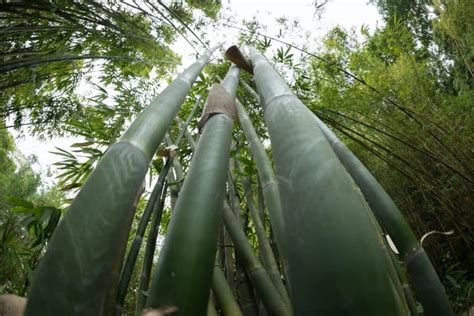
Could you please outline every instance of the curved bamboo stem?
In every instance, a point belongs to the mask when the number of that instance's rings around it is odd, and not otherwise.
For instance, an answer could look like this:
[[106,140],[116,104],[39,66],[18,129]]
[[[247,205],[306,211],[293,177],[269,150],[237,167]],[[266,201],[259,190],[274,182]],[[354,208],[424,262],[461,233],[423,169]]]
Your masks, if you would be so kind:
[[110,147],[84,185],[56,230],[48,245],[48,249],[37,269],[29,295],[25,315],[35,315],[112,314],[115,306],[117,284],[133,216],[133,207],[147,171],[151,159],[193,83],[209,59],[214,49],[211,49],[180,75],[148,106],[132,124],[119,141]]
[[221,268],[215,264],[214,268],[212,280],[212,289],[222,310],[223,316],[241,316],[243,315],[230,287]]
[[386,230],[393,240],[408,268],[417,295],[424,308],[425,312],[429,315],[448,315],[452,314],[451,308],[444,288],[433,266],[409,225],[396,205],[387,193],[370,172],[350,150],[336,136],[318,117],[314,116],[314,120],[316,124],[321,130],[339,159],[359,187],[374,213],[380,222],[382,226]]
[[151,227],[150,231],[148,235],[147,242],[145,248],[144,259],[142,268],[141,273],[137,296],[135,311],[135,316],[141,316],[145,303],[147,295],[144,293],[148,291],[151,273],[157,240],[165,203],[167,186],[165,185],[161,194],[161,198],[159,203],[155,203],[155,206],[153,212],[153,216],[151,220]]
[[256,290],[259,297],[271,315],[290,315],[289,309],[288,309],[283,302],[279,293],[273,284],[267,273],[256,256],[245,235],[238,220],[228,204],[225,201],[222,213],[225,225],[235,245],[239,255],[250,279]]
[[[116,315],[121,315],[122,306],[125,300],[125,298],[135,264],[141,245],[143,237],[151,216],[156,210],[158,203],[161,199],[161,193],[166,191],[163,189],[166,178],[171,167],[172,164],[176,173],[176,178],[180,179],[183,177],[181,165],[175,160],[173,156],[169,156],[166,160],[165,164],[160,173],[157,181],[148,200],[141,218],[133,241],[126,259],[126,262],[122,271],[118,287],[116,309]],[[184,136],[184,131],[194,115],[200,101],[200,97],[199,96],[185,123],[177,136],[176,143],[179,144]],[[168,145],[171,145],[171,141],[169,135],[165,134],[165,140]]]
[[[233,120],[225,114],[217,114],[210,117],[205,126],[175,207],[153,279],[146,305],[154,308],[167,305],[178,307],[180,315],[202,315],[206,313],[212,276],[219,224],[221,220],[220,211],[224,199],[226,175],[230,150],[232,126]],[[231,67],[224,86],[229,94],[234,98],[239,72],[238,68]]]
[[[386,260],[382,250],[384,246],[370,211],[360,192],[334,153],[321,131],[314,123],[314,115],[291,91],[283,79],[273,68],[263,55],[252,49],[250,56],[254,69],[255,80],[265,114],[265,119],[270,136],[281,197],[285,229],[289,284],[294,311],[295,315],[337,314],[366,315],[370,314],[403,315],[407,310],[396,290],[388,273],[390,262]],[[343,297],[351,297],[350,302],[344,300]],[[371,283],[368,287],[367,280]]]
[[246,203],[249,209],[250,213],[258,238],[260,252],[262,262],[273,284],[278,291],[283,301],[288,308],[291,309],[291,302],[286,289],[282,281],[281,275],[268,239],[258,210],[255,206],[251,193],[251,185],[248,179],[243,178],[242,181],[243,186],[246,193],[245,196]]

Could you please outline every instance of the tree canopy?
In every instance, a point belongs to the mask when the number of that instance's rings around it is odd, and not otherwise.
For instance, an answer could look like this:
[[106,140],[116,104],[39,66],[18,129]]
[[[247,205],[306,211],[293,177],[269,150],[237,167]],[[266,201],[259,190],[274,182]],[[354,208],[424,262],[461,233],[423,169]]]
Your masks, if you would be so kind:
[[[469,0],[372,0],[381,13],[384,23],[371,30],[364,25],[359,29],[332,28],[318,43],[301,41],[311,28],[289,18],[278,18],[280,31],[269,30],[258,18],[236,22],[222,7],[219,1],[75,1],[9,2],[0,4],[0,118],[0,152],[0,265],[1,293],[26,294],[31,274],[37,264],[61,216],[109,147],[119,139],[133,120],[174,77],[183,57],[174,45],[191,48],[196,55],[215,44],[211,32],[238,31],[237,44],[253,46],[266,55],[303,103],[333,130],[375,176],[399,207],[419,238],[432,231],[451,232],[447,235],[432,234],[422,242],[447,290],[456,312],[465,312],[472,304],[474,285],[474,184],[474,7]],[[253,198],[264,213],[265,205],[257,189],[260,181],[249,143],[240,127],[234,126],[230,174],[227,195],[233,210],[241,208],[240,222],[252,247],[261,253],[257,224],[251,215]],[[58,160],[54,165],[59,170],[54,187],[42,187],[40,175],[31,169],[34,157],[24,157],[16,151],[9,128],[43,138],[65,135],[83,139],[71,145],[72,149],[56,148]],[[162,148],[172,144],[195,105],[202,103],[211,85],[223,79],[230,63],[217,55],[198,77],[169,131],[168,143],[161,144]],[[255,84],[250,74],[242,72],[237,94],[270,158],[272,151],[262,108],[253,92]],[[188,171],[193,152],[192,145],[178,143],[178,155],[168,178],[170,201],[165,203],[159,235],[164,236],[181,181]],[[166,162],[163,157],[155,154],[149,168],[144,197],[138,204],[132,231],[136,230],[153,182]],[[198,138],[198,118],[194,117],[186,128],[187,143]],[[263,214],[263,228],[276,254],[274,231],[270,227],[268,214]],[[140,270],[135,268],[128,293],[138,292]],[[128,295],[124,306],[124,310],[135,310],[135,295]],[[237,266],[225,272],[231,286],[239,270]],[[315,1],[315,10],[319,14],[328,1]],[[232,287],[241,301],[245,299],[245,289]],[[223,235],[219,243],[226,243],[229,236]],[[142,249],[137,260],[144,261]]]

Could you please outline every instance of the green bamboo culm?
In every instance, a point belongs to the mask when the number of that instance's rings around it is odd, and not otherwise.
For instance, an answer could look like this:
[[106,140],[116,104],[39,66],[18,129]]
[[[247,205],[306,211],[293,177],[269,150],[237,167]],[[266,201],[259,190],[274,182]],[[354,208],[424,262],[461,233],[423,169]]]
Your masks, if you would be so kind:
[[199,59],[176,78],[135,120],[120,140],[109,148],[76,197],[54,234],[48,245],[48,249],[36,270],[28,299],[25,315],[113,315],[116,298],[117,284],[133,215],[133,206],[136,201],[151,159],[193,83],[210,58],[215,48],[204,53]]
[[224,316],[241,316],[243,315],[230,287],[222,270],[216,263],[214,267],[213,275],[212,280],[212,289],[215,296],[218,302]]
[[[163,189],[159,205],[155,204],[155,208],[153,211],[152,226],[147,241],[144,257],[137,297],[135,312],[136,316],[140,316],[145,305],[147,295],[145,294],[148,290],[155,249],[159,230],[159,226],[163,212],[165,199],[166,185]],[[185,122],[179,124],[180,130],[174,144],[179,146],[185,133],[189,124],[194,116],[196,111],[200,104],[201,100],[201,96],[200,95],[196,97],[196,101],[192,109]],[[165,164],[165,167],[172,162],[176,168],[176,163],[180,162],[172,157],[168,157]],[[183,170],[180,165],[178,169]],[[164,167],[160,173],[162,173],[165,168]]]
[[[207,308],[217,242],[218,228],[221,222],[221,211],[225,193],[225,184],[228,167],[233,119],[226,114],[214,114],[207,121],[205,125],[175,207],[153,279],[146,304],[147,307],[156,308],[167,305],[178,307],[180,315],[205,315]],[[239,69],[235,67],[231,67],[224,81],[223,85],[233,101],[235,94],[238,81]]]
[[168,157],[164,166],[160,173],[157,181],[148,200],[137,228],[137,230],[131,245],[119,280],[117,294],[117,300],[115,308],[115,315],[120,316],[122,313],[122,309],[125,299],[132,274],[141,246],[143,238],[151,216],[156,209],[156,205],[159,205],[160,200],[167,174],[171,166],[173,157]]
[[[339,159],[361,190],[369,205],[376,216],[379,222],[391,237],[400,253],[401,258],[406,262],[409,274],[411,275],[417,295],[426,311],[431,315],[451,315],[452,311],[444,288],[433,266],[409,225],[394,202],[366,167],[360,161],[347,147],[344,143],[340,142],[336,135],[316,116],[314,116],[315,121],[330,144]],[[241,81],[245,89],[259,102],[259,96],[247,83]],[[403,287],[407,301],[411,310],[413,307],[413,299],[407,292],[406,283]],[[239,105],[236,104],[242,126],[244,126],[243,119],[240,118]],[[422,264],[412,264],[417,261]],[[420,266],[419,270],[414,268]],[[409,263],[411,259],[411,269]]]
[[[257,172],[262,185],[262,189],[265,203],[267,206],[272,228],[274,232],[279,253],[285,270],[287,265],[284,233],[284,223],[279,190],[271,162],[262,143],[259,138],[248,114],[242,104],[236,98],[236,108],[240,124],[247,140],[250,146],[251,151],[257,167]],[[243,86],[256,100],[259,104],[260,100],[258,95],[244,80],[240,80]]]
[[240,123],[250,147],[254,159],[257,167],[257,171],[261,184],[264,201],[268,209],[270,220],[276,239],[279,253],[283,263],[284,267],[286,267],[286,249],[284,243],[284,223],[279,190],[271,162],[262,143],[258,137],[258,136],[248,114],[242,104],[237,99],[236,103],[236,107]]
[[285,316],[290,315],[290,308],[286,306],[279,293],[273,284],[269,276],[258,259],[244,232],[243,232],[241,224],[226,201],[223,208],[223,218],[225,226],[231,237],[235,246],[237,254],[241,260],[254,287],[259,297],[270,315],[277,315]]
[[[225,250],[226,268],[227,272],[232,272],[227,274],[227,279],[229,283],[234,285],[235,292],[239,299],[241,305],[242,313],[247,316],[253,316],[258,315],[257,305],[255,299],[254,290],[245,269],[243,262],[245,262],[242,257],[239,251],[235,251],[235,257],[232,254],[236,247],[231,247],[233,244],[232,239],[226,228],[225,230],[226,244]],[[238,197],[236,184],[237,178],[235,166],[236,167],[237,161],[231,157],[229,167],[228,194],[228,202],[240,226],[240,230],[244,232],[249,228],[245,226],[245,221],[242,216],[243,211],[240,205],[240,197]],[[232,150],[235,148],[231,146]]]
[[416,302],[411,289],[409,285],[405,274],[402,270],[401,264],[393,251],[391,251],[387,240],[385,240],[387,250],[395,268],[395,270],[397,277],[400,281],[401,289],[405,298],[408,307],[410,312],[410,315],[413,316],[419,315],[417,308]]
[[[116,312],[114,313],[118,316],[121,315],[123,303],[124,303],[130,281],[135,264],[142,242],[143,237],[151,216],[154,211],[155,211],[160,200],[160,196],[168,173],[172,165],[176,163],[174,156],[170,155],[166,160],[165,164],[159,174],[158,179],[147,202],[141,218],[134,238],[126,259],[124,267],[122,271],[118,287],[116,307]],[[182,125],[175,142],[178,146],[179,145],[184,135],[184,131],[186,130],[198,107],[199,106],[201,97],[198,96],[194,105],[184,124]]]
[[267,272],[273,284],[278,291],[281,297],[288,309],[291,309],[291,302],[286,289],[283,283],[279,269],[270,244],[268,239],[258,210],[254,203],[251,192],[251,185],[249,180],[243,177],[242,184],[244,189],[246,202],[257,234],[261,258],[263,265]]
[[151,220],[151,225],[149,233],[147,239],[142,267],[140,277],[139,287],[138,287],[136,304],[135,309],[135,316],[141,316],[147,297],[146,293],[148,290],[151,273],[155,251],[159,230],[160,225],[163,213],[166,197],[167,185],[165,184],[161,193],[161,198],[158,204],[156,202],[153,211],[153,216]]
[[250,59],[254,68],[254,75],[271,141],[285,222],[286,250],[288,261],[287,275],[295,315],[406,315],[408,311],[407,306],[403,303],[388,273],[390,262],[384,257],[382,236],[378,232],[368,206],[359,190],[336,156],[320,129],[314,123],[313,115],[291,91],[283,79],[273,68],[265,57],[254,49],[250,50]]
[[[273,169],[272,164],[268,156],[264,147],[257,134],[249,116],[242,104],[237,101],[236,106],[239,120],[251,150],[253,158],[255,161],[265,203],[267,207],[272,229],[274,233],[279,254],[283,264],[285,272],[287,268],[287,263],[285,241],[285,235],[284,222],[279,189]],[[260,104],[260,99],[258,95],[245,81],[241,80],[243,86]]]
[[[196,143],[188,129],[187,127],[184,131],[184,135],[186,139],[187,140],[191,150],[193,153],[196,149]],[[182,125],[181,122],[180,125]]]
[[218,314],[215,307],[211,297],[210,296],[208,305],[207,314],[205,315],[210,316],[218,316]]
[[[222,270],[218,265],[217,259],[216,261],[212,278],[212,285],[213,291],[220,305],[224,315],[242,315],[240,308],[234,297],[228,281],[225,276]],[[208,307],[208,316],[210,312],[214,316],[215,309],[210,296]],[[140,313],[143,308],[143,305],[140,309]],[[137,312],[136,315],[140,315],[142,314]],[[241,301],[244,298],[240,297]],[[191,148],[192,152],[195,150]],[[181,166],[178,167],[182,168]],[[137,304],[138,307],[138,301]]]
[[346,145],[339,141],[336,135],[318,118],[314,115],[314,120],[330,144],[339,159],[361,190],[363,194],[382,227],[385,229],[392,239],[407,267],[407,270],[410,275],[416,294],[422,305],[426,315],[453,315],[445,289],[438,276],[426,253],[399,209],[387,193],[367,168],[362,163],[350,150]]

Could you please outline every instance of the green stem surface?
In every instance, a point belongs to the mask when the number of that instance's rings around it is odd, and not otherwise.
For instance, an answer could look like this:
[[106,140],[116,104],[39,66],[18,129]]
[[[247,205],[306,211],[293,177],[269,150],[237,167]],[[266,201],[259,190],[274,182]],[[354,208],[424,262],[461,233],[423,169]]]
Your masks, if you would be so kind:
[[125,133],[121,140],[109,148],[74,200],[48,244],[48,248],[35,273],[27,304],[25,315],[113,315],[115,305],[117,286],[126,245],[133,217],[133,206],[136,201],[151,159],[193,83],[209,59],[214,49],[211,49],[175,79],[136,119]]
[[405,315],[407,311],[389,275],[390,263],[385,257],[382,237],[377,230],[377,223],[373,220],[371,212],[360,191],[342,165],[319,128],[314,123],[313,115],[291,91],[281,76],[275,71],[266,58],[255,50],[249,55],[254,68],[255,80],[265,115],[265,119],[271,140],[285,223],[286,251],[288,262],[287,272],[292,301],[295,315]]

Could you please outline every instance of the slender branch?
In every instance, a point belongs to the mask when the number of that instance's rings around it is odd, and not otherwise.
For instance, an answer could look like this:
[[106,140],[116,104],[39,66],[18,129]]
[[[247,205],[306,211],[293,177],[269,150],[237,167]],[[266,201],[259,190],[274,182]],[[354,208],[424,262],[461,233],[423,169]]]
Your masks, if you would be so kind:
[[8,62],[0,64],[0,73],[3,73],[11,71],[22,68],[40,65],[54,62],[67,61],[81,60],[88,59],[94,59],[117,60],[132,61],[136,61],[136,59],[124,56],[107,56],[85,55],[75,55],[77,56],[69,55],[64,56],[53,56],[45,57],[41,59],[33,59],[21,60],[14,62],[10,63]]

